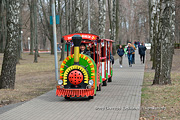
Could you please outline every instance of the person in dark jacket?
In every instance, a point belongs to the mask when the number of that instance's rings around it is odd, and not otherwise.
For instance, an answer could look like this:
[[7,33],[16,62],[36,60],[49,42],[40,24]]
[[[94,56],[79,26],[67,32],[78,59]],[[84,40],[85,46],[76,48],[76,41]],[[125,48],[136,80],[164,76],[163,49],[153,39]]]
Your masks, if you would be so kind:
[[132,67],[132,53],[136,51],[132,48],[134,47],[131,47],[131,43],[128,43],[127,52],[128,57],[129,67]]
[[122,62],[124,53],[124,49],[123,49],[122,45],[120,45],[117,51],[117,53],[119,56],[119,60],[120,68],[122,68]]
[[145,47],[143,42],[142,41],[141,45],[140,45],[138,50],[139,50],[140,57],[141,63],[145,64],[144,63],[145,59],[145,55],[146,47]]
[[140,43],[139,39],[137,43],[138,47],[139,49]]
[[81,43],[80,48],[80,54],[84,54],[90,56],[91,56],[90,51],[86,49],[86,45],[83,43]]

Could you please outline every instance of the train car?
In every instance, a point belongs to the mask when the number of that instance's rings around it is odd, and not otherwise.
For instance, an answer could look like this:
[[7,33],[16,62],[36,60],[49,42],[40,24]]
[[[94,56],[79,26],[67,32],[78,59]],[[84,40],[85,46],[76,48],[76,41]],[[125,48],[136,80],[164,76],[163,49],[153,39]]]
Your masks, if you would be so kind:
[[[74,33],[76,34],[72,34],[64,36],[63,36],[62,40],[66,42],[67,47],[68,49],[70,45],[70,49],[71,50],[67,49],[67,56],[65,60],[62,63],[60,67],[60,80],[58,80],[58,83],[56,93],[57,96],[61,96],[65,98],[66,99],[70,99],[70,97],[88,97],[89,99],[93,99],[96,94],[96,91],[101,91],[101,87],[102,85],[106,86],[107,85],[107,81],[112,81],[112,64],[110,60],[110,56],[112,52],[112,44],[113,40],[105,39],[100,39],[99,36],[93,34],[81,33]],[[79,48],[81,44],[85,44],[87,51],[88,49],[90,53],[89,55],[81,54],[80,53],[80,48]]]
[[110,82],[112,82],[113,69],[112,60],[111,62],[112,53],[111,55],[112,51],[112,44],[113,40],[107,39],[103,39],[101,40],[102,42],[102,50],[103,48],[102,52],[102,56],[100,57],[101,61],[102,69],[102,77],[103,85],[106,86],[107,86],[107,81]]

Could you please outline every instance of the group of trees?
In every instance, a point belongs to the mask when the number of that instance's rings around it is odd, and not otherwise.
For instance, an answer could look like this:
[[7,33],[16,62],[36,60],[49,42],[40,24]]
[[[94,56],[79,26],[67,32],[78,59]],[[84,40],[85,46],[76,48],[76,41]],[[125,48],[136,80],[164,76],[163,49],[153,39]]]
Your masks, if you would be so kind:
[[[116,44],[126,44],[128,40],[132,41],[137,40],[147,41],[148,37],[148,9],[146,6],[148,5],[147,1],[141,0],[89,0],[90,11],[91,15],[90,17],[91,23],[91,33],[99,35],[103,38],[110,38],[116,40]],[[49,18],[51,15],[51,0],[36,0],[38,1],[30,0],[20,0],[20,17],[21,31],[23,31],[22,36],[22,43],[23,49],[29,49],[29,43],[30,45],[31,54],[33,54],[34,43],[36,39],[34,34],[38,33],[37,34],[38,45],[38,49],[51,49],[51,53],[53,54],[53,40],[52,25],[49,24]],[[77,32],[76,28],[83,32],[88,33],[88,14],[87,7],[88,9],[88,4],[87,0],[55,0],[56,4],[56,14],[60,16],[60,24],[57,25],[58,41],[60,44],[60,39],[63,35],[72,33]],[[5,47],[6,37],[7,34],[4,34],[7,32],[6,27],[6,11],[5,7],[6,7],[6,0],[1,0],[1,8],[0,19],[0,26],[2,23],[2,27],[0,29],[2,31],[0,37],[1,37],[0,42],[1,47],[0,52],[2,52]],[[37,23],[37,27],[32,27]],[[37,30],[37,32],[33,32]]]
[[152,42],[151,56],[153,63],[153,69],[155,69],[155,74],[153,84],[171,84],[171,70],[173,57],[175,38],[175,15],[176,11],[175,6],[175,0],[149,0],[149,5],[150,11],[149,9],[150,15],[150,38]]
[[[61,60],[64,60],[64,52],[65,44],[60,42],[63,35],[79,32],[88,33],[88,5],[90,8],[91,33],[99,35],[102,38],[109,38],[115,40],[113,49],[115,54],[116,49],[115,44],[125,44],[129,41],[133,42],[138,39],[142,42],[151,42],[152,44],[151,57],[153,61],[153,67],[156,72],[154,84],[160,84],[158,83],[168,84],[170,79],[170,71],[172,62],[173,44],[175,40],[178,42],[180,36],[178,15],[175,16],[175,0],[89,0],[89,2],[86,0],[55,0],[56,15],[60,15],[60,24],[57,24],[57,34],[58,42],[62,44]],[[52,13],[52,0],[0,0],[0,52],[4,52],[4,57],[0,81],[0,88],[13,88],[13,82],[15,79],[16,65],[21,57],[21,49],[29,49],[30,44],[30,55],[34,54],[35,49],[34,62],[37,62],[38,49],[51,49],[51,54],[54,54],[53,27],[50,23],[50,17]],[[176,0],[176,11],[178,11],[180,3]],[[7,85],[12,82],[12,86]],[[178,26],[176,30],[174,26]],[[7,83],[8,79],[11,82]],[[159,82],[164,81],[164,78],[166,82]],[[6,76],[11,76],[11,78]]]

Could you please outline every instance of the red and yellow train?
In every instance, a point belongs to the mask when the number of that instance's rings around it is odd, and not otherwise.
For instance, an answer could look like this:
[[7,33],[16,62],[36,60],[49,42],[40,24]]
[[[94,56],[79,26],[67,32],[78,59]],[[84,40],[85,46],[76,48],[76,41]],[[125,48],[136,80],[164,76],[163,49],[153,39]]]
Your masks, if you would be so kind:
[[[101,91],[101,87],[102,85],[106,86],[108,81],[111,82],[113,73],[112,64],[111,59],[110,61],[112,50],[112,46],[113,40],[107,39],[100,39],[99,36],[92,34],[80,33],[76,33],[74,34],[70,34],[62,37],[64,38],[62,38],[66,43],[68,49],[70,45],[70,49],[71,50],[67,49],[67,56],[62,63],[60,67],[60,80],[58,80],[58,83],[56,93],[57,96],[61,96],[65,98],[66,99],[70,99],[70,97],[88,97],[89,99],[93,99],[96,94],[96,91]],[[79,48],[81,44],[85,44],[86,48],[90,53],[90,55],[80,54],[80,48]]]

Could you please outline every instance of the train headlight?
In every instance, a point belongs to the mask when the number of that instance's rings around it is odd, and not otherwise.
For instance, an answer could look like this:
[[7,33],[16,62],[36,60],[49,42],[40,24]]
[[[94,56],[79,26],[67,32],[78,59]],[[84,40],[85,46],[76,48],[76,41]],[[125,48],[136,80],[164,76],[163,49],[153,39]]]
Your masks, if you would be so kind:
[[89,85],[91,85],[92,86],[94,82],[93,80],[89,80]]
[[58,80],[58,85],[62,85],[63,84],[63,80]]

